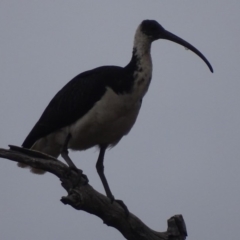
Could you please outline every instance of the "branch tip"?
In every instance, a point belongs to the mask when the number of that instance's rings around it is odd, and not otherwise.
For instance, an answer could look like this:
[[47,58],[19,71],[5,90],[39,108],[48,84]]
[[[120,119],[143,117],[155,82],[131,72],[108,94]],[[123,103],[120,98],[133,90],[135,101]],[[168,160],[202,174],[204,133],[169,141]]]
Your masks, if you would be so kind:
[[187,231],[186,227],[185,222],[182,215],[176,215],[172,217],[168,220],[168,229],[167,231],[169,236],[172,237],[180,237],[179,239],[183,240],[186,239],[187,235]]

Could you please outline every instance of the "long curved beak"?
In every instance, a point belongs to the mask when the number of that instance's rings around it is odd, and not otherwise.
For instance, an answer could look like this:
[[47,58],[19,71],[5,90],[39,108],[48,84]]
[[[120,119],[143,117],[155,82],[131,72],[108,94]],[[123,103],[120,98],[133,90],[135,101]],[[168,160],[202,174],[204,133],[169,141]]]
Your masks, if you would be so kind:
[[213,73],[213,69],[211,65],[204,55],[197,49],[189,43],[177,36],[166,30],[164,30],[163,34],[162,32],[160,38],[172,41],[173,42],[177,43],[181,45],[190,50],[200,57],[207,65],[212,73]]

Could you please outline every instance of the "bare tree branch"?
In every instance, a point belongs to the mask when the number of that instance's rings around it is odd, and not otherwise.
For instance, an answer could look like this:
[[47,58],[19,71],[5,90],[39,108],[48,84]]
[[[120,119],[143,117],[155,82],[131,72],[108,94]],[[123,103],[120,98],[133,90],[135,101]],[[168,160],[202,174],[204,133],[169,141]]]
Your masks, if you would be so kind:
[[62,203],[67,204],[78,210],[82,210],[97,216],[102,219],[104,223],[117,229],[121,232],[126,239],[131,240],[185,240],[187,235],[186,227],[182,215],[175,215],[168,220],[168,229],[164,232],[158,232],[151,229],[144,224],[141,220],[131,213],[130,212],[128,218],[120,205],[115,202],[111,203],[107,197],[93,189],[86,181],[84,178],[79,179],[79,175],[74,171],[73,171],[65,164],[53,158],[47,158],[40,154],[28,154],[12,150],[0,149],[0,157],[14,161],[26,164],[32,167],[38,168],[50,172],[59,178],[68,195],[61,199]]

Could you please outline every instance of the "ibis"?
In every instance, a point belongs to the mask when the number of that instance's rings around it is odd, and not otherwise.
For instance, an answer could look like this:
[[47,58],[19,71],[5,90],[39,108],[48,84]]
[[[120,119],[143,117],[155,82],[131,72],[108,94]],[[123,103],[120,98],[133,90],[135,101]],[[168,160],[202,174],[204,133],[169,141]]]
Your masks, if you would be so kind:
[[[125,67],[113,66],[102,66],[79,74],[66,84],[52,99],[31,131],[23,142],[22,147],[44,153],[58,159],[60,154],[70,167],[76,168],[68,154],[68,149],[77,150],[84,150],[97,146],[99,149],[99,154],[96,165],[96,168],[107,196],[112,201],[114,201],[114,197],[110,189],[104,173],[104,157],[106,149],[114,146],[121,140],[123,136],[127,135],[136,121],[139,111],[141,107],[143,98],[148,90],[152,77],[152,70],[151,47],[152,42],[159,39],[163,39],[171,41],[181,45],[190,50],[200,57],[206,64],[212,73],[213,71],[212,66],[202,53],[189,43],[181,38],[166,30],[156,20],[144,20],[138,27],[135,34],[132,55],[130,62]],[[44,172],[41,169],[31,168],[31,172],[39,174]],[[19,163],[19,167],[27,167],[25,164]]]

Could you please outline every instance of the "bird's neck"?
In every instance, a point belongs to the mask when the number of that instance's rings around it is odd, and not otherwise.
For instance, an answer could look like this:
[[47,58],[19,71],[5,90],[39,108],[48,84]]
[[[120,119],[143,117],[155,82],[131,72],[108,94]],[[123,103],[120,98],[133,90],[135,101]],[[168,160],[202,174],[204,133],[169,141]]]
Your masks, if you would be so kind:
[[147,37],[147,36],[142,33],[139,26],[136,32],[134,40],[134,44],[133,48],[132,57],[130,63],[125,67],[127,68],[131,71],[133,75],[134,83],[133,90],[137,92],[137,93],[141,98],[144,96],[148,89],[151,80],[152,74],[152,61],[150,52],[151,50],[151,42]]

